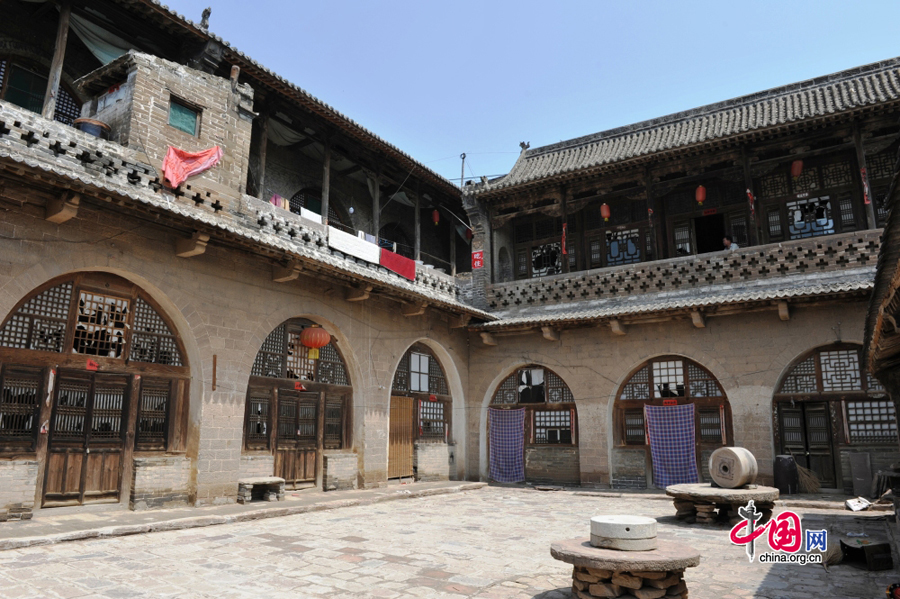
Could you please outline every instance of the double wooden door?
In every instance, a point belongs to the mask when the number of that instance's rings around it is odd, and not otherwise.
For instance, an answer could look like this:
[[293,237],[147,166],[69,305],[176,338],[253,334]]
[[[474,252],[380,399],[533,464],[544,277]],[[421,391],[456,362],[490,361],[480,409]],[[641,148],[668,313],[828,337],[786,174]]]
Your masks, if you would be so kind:
[[782,453],[792,455],[800,466],[810,469],[817,475],[823,488],[836,488],[834,455],[828,402],[797,402],[792,406],[788,403],[783,403],[779,408],[781,429]]
[[319,420],[319,409],[320,397],[318,393],[307,393],[284,389],[279,389],[277,423],[275,445],[275,475],[284,479],[288,489],[316,482]]
[[413,476],[414,447],[416,414],[415,409],[415,399],[408,397],[393,396],[391,400],[390,407],[389,433],[388,478],[404,478]]
[[130,392],[129,376],[123,375],[112,375],[75,372],[62,372],[56,385],[49,434],[43,501],[43,507],[74,505],[96,502],[118,502],[121,488],[127,414]]

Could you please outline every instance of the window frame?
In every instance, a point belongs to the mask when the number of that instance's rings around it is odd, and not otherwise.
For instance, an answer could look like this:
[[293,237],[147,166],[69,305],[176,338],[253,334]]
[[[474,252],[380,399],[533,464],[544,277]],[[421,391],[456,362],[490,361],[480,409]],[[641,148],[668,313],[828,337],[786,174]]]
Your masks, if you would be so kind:
[[[576,401],[569,387],[562,377],[552,370],[539,364],[526,364],[517,368],[499,383],[493,393],[489,407],[493,409],[525,409],[524,444],[526,448],[575,448],[579,447],[578,417]],[[571,439],[571,443],[549,443],[537,442],[536,438],[537,420],[537,412],[569,411],[570,415],[569,427]],[[538,369],[543,370],[543,402],[522,402],[520,391],[518,387],[522,372]],[[504,387],[510,380],[514,380],[516,387],[515,392],[516,402],[511,403],[497,402],[498,398],[505,389]],[[552,391],[559,389],[564,401],[553,402],[549,401]],[[551,385],[551,376],[559,383]]]
[[[203,107],[174,94],[170,94],[169,107],[167,114],[167,125],[172,128],[194,137],[200,136]],[[176,105],[191,112],[195,115],[194,129],[193,133],[180,127],[172,122],[173,108]]]

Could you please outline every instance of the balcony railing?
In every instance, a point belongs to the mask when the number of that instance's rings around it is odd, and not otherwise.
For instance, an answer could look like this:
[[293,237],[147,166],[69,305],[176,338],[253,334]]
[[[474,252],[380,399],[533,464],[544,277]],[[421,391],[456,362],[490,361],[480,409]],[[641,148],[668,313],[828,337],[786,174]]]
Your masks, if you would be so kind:
[[871,267],[874,271],[880,246],[881,229],[875,229],[752,247],[731,252],[726,251],[552,276],[491,285],[487,291],[487,301],[491,309],[502,310],[561,304],[722,285],[730,285],[759,280]]

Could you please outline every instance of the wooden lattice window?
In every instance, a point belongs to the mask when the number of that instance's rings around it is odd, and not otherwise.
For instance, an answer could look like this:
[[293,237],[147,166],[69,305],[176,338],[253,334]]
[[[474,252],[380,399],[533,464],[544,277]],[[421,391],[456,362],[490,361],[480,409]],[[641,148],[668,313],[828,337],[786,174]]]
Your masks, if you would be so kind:
[[631,445],[646,445],[646,428],[643,408],[639,409],[628,409],[623,411],[624,415],[623,421],[624,427],[624,439],[626,444]]
[[253,376],[288,379],[295,379],[341,386],[349,386],[350,382],[344,362],[336,347],[333,339],[329,344],[319,349],[319,359],[309,359],[309,349],[300,343],[300,336],[303,329],[313,324],[309,321],[297,319],[289,321],[275,328],[266,338],[256,356],[251,372]]
[[722,405],[718,408],[703,408],[698,410],[697,421],[698,419],[698,436],[702,442],[721,443],[724,437],[724,432],[723,428],[724,422]]
[[345,400],[341,397],[326,396],[325,406],[324,439],[324,445],[325,449],[339,449],[343,448],[344,431],[345,424],[344,411]]
[[846,414],[850,439],[851,443],[864,444],[896,444],[898,434],[895,405],[892,400],[879,400],[853,401],[846,402]]
[[441,401],[419,400],[419,437],[445,440],[446,428],[446,423],[445,404]]
[[170,380],[144,379],[141,383],[136,432],[136,450],[162,450],[166,448],[168,435],[168,418],[170,410],[172,391],[172,384]]
[[315,446],[317,442],[318,416],[318,395],[313,393],[280,393],[278,404],[277,435],[278,442],[289,441],[295,442],[300,445],[310,447]]
[[417,344],[409,349],[403,356],[398,364],[392,384],[392,391],[398,393],[420,393],[444,396],[449,396],[449,392],[444,371],[434,354],[426,346]]
[[[299,191],[292,196],[289,201],[290,211],[300,215],[302,208],[306,209],[321,215],[322,207],[321,192],[317,189],[306,188]],[[348,225],[335,209],[334,200],[330,198],[328,216],[329,224],[338,226],[343,229],[348,229]]]
[[504,380],[498,387],[492,400],[492,404],[525,404],[548,403],[569,403],[574,402],[574,397],[568,387],[560,377],[548,369],[538,366],[530,366],[519,369]]
[[533,437],[532,442],[536,444],[569,445],[573,444],[572,423],[574,416],[574,409],[569,410],[534,410],[533,415]]
[[13,446],[27,450],[33,449],[33,442],[38,420],[43,376],[40,369],[11,366],[6,365],[0,373],[0,446]]
[[73,286],[72,282],[66,282],[46,290],[30,299],[10,317],[0,331],[0,346],[12,348],[62,352],[69,316]]
[[245,433],[247,449],[267,449],[269,445],[269,410],[271,398],[271,392],[267,389],[251,389],[247,403],[246,429]]
[[[12,62],[8,59],[0,59],[0,98],[18,106],[37,113],[42,113],[44,98],[47,87],[47,77],[42,74],[43,69],[28,67]],[[54,120],[68,125],[81,116],[81,102],[61,84],[58,90],[55,108]]]
[[142,298],[138,297],[134,305],[134,318],[130,357],[131,361],[153,363],[178,366],[183,365],[175,336],[160,315]]
[[784,378],[778,390],[778,394],[787,395],[853,392],[874,394],[878,393],[883,394],[884,389],[877,380],[862,371],[858,346],[850,346],[842,345],[820,349],[795,364]]

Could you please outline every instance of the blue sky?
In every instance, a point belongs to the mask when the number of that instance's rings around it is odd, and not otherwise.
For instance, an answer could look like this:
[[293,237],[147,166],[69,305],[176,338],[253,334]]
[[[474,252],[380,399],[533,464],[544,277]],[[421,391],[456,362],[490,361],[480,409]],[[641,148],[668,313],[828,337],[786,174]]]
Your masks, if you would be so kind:
[[165,0],[171,8],[197,22],[204,7],[212,5],[211,30],[251,57],[295,83],[448,178],[460,179],[460,152],[468,154],[466,177],[506,173],[515,161],[521,140],[540,146],[900,55],[896,25],[900,20],[900,2],[783,1],[778,2],[500,1],[409,1]]

